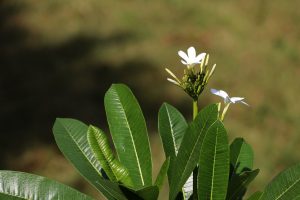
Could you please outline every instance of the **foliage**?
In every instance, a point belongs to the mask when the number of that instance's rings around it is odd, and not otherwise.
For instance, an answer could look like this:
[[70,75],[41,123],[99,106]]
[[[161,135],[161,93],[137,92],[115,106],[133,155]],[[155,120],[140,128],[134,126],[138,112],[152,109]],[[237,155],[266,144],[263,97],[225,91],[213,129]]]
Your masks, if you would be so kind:
[[[180,112],[171,105],[164,103],[159,112],[159,133],[163,143],[166,159],[154,183],[152,181],[152,164],[151,153],[146,125],[140,106],[130,89],[122,84],[113,84],[105,95],[105,107],[110,131],[116,151],[116,157],[109,143],[106,134],[100,129],[92,125],[89,126],[77,120],[58,118],[55,122],[53,129],[54,136],[58,146],[64,155],[85,178],[100,192],[108,199],[124,200],[129,199],[138,199],[153,200],[157,199],[165,178],[168,176],[170,191],[169,199],[185,199],[183,187],[192,172],[197,172],[193,177],[196,181],[193,189],[197,189],[190,198],[197,199],[238,200],[243,198],[248,186],[259,173],[259,169],[253,170],[253,152],[251,146],[241,138],[237,138],[229,145],[226,129],[219,117],[219,110],[216,104],[209,105],[202,109],[192,122],[188,124]],[[69,187],[46,178],[20,172],[0,171],[0,198],[8,199],[93,199]],[[253,194],[249,199],[253,200],[286,199],[295,199],[300,197],[300,165],[298,164],[279,174],[263,191]]]
[[[57,113],[73,113],[65,115],[90,122],[99,121],[96,125],[104,129],[105,120],[100,110],[102,105],[99,99],[112,81],[124,82],[132,86],[143,105],[143,110],[148,113],[147,124],[153,124],[156,110],[162,99],[167,99],[181,111],[186,114],[190,107],[186,106],[187,100],[183,93],[176,93],[176,98],[171,97],[174,91],[159,76],[163,65],[177,72],[181,71],[176,68],[179,63],[173,56],[178,48],[186,49],[189,42],[197,40],[197,47],[215,54],[212,60],[221,63],[223,70],[213,84],[227,86],[231,85],[230,90],[234,92],[241,88],[245,89],[241,95],[249,94],[248,101],[253,105],[250,112],[235,111],[226,123],[230,138],[243,136],[255,149],[256,154],[255,158],[261,170],[259,177],[255,182],[256,188],[265,184],[275,172],[290,165],[300,159],[298,151],[300,125],[298,118],[300,109],[298,88],[300,84],[299,74],[300,26],[296,25],[300,18],[298,10],[300,1],[270,1],[264,0],[242,1],[185,1],[181,0],[149,1],[62,0],[58,1],[48,0],[43,1],[27,0],[1,0],[1,47],[3,58],[0,62],[4,69],[0,75],[3,82],[1,118],[2,124],[8,124],[3,127],[1,143],[3,151],[10,138],[14,139],[18,134],[18,145],[38,139],[44,141],[49,139],[49,127]],[[21,167],[25,170],[38,171],[43,175],[53,171],[53,166],[38,169]],[[3,164],[12,168],[11,163],[18,166],[19,157],[11,157]],[[203,96],[201,102],[202,106],[211,101],[211,97]],[[276,148],[276,153],[269,153],[272,148]],[[159,135],[151,134],[155,140]],[[9,145],[12,152],[15,145]],[[157,160],[161,161],[162,153]],[[148,95],[142,95],[146,90]],[[268,162],[263,161],[268,157]]]
[[64,197],[68,197],[68,199],[92,200],[92,198],[77,191],[67,186],[49,179],[35,175],[25,173],[21,172],[7,171],[0,171],[0,199],[11,200],[36,199],[42,200],[55,199],[67,199]]

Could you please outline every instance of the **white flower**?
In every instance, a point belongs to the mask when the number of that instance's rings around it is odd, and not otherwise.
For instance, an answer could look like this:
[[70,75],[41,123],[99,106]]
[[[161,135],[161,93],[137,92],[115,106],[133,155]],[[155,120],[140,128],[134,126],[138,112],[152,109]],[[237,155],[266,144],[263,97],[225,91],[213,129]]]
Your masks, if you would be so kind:
[[201,62],[205,57],[206,53],[202,53],[198,55],[196,55],[196,51],[194,47],[190,47],[189,49],[188,47],[187,54],[181,50],[177,52],[179,53],[178,54],[182,59],[181,61],[183,64],[188,66],[188,68],[193,66],[193,65],[201,63]]
[[246,102],[242,101],[245,99],[242,97],[232,97],[230,98],[228,94],[225,91],[221,90],[211,89],[211,93],[218,96],[222,97],[224,99],[224,103],[226,104],[235,103],[233,104],[237,103],[241,103],[246,105],[249,106]]
[[[246,105],[249,106],[244,100],[243,102],[244,98],[242,97],[232,97],[230,98],[228,94],[225,91],[221,90],[211,89],[211,93],[218,96],[222,97],[224,100],[225,108],[224,106],[221,116],[219,112],[219,117],[221,121],[223,121],[226,113],[231,103],[235,104],[236,103],[241,103]],[[220,112],[221,104],[221,103],[218,103],[218,109]]]

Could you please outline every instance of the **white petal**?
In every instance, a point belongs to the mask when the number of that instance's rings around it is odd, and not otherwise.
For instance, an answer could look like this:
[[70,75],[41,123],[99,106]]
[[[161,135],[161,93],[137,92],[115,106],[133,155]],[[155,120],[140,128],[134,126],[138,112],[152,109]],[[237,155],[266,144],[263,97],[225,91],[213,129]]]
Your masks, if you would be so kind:
[[229,96],[225,91],[221,90],[211,89],[211,93],[221,97],[225,100],[226,100],[230,97]]
[[183,60],[180,61],[185,65],[189,65],[189,63]]
[[196,51],[194,47],[190,47],[189,49],[188,47],[187,53],[189,54],[187,54],[189,58],[189,59],[193,59],[196,58]]
[[240,101],[241,103],[245,105],[250,106],[250,105],[243,101]]
[[189,60],[188,63],[189,65],[194,66],[195,64],[199,64],[200,62],[196,60]]
[[197,61],[198,59],[198,63],[199,62],[204,59],[204,58],[206,55],[206,53],[203,53],[199,54],[196,58]]
[[189,60],[188,55],[184,52],[180,50],[179,52],[178,50],[178,55],[183,59],[186,61],[188,61]]
[[241,97],[234,97],[230,98],[230,100],[232,103],[236,103],[241,101],[245,98]]
[[241,103],[248,106],[250,105],[243,101],[244,98],[242,97],[233,97],[229,99],[231,100],[230,101],[233,103]]

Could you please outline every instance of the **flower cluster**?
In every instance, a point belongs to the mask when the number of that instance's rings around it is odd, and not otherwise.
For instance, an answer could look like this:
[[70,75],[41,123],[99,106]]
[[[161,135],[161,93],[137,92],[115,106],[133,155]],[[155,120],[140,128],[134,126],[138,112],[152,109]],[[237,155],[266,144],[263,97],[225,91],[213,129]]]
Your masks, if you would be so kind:
[[[205,53],[200,53],[198,56],[194,47],[189,47],[186,53],[180,50],[177,54],[182,58],[181,62],[188,67],[184,70],[184,74],[181,80],[172,72],[166,68],[166,70],[172,78],[167,78],[167,80],[176,85],[182,88],[189,96],[193,98],[194,101],[198,101],[199,96],[205,88],[210,78],[214,72],[216,65],[215,63],[211,69],[208,68],[209,55]],[[211,93],[218,96],[222,97],[224,101],[224,108],[222,112],[219,116],[220,120],[224,121],[223,120],[226,113],[230,105],[230,104],[241,103],[250,106],[245,102],[243,97],[230,97],[225,91],[221,90],[211,89]],[[199,69],[196,69],[195,65],[199,65]],[[221,108],[221,103],[219,103],[219,111]]]
[[[181,62],[188,67],[184,70],[184,74],[181,80],[173,73],[168,69],[166,67],[166,71],[170,74],[173,79],[169,78],[167,80],[182,88],[188,95],[192,97],[194,101],[198,100],[199,96],[202,92],[207,84],[215,69],[216,65],[215,63],[211,69],[208,68],[209,55],[205,53],[200,53],[202,54],[197,55],[194,47],[190,47],[187,51],[187,54],[184,52],[180,50],[177,54],[182,58]],[[199,64],[199,69],[196,69],[195,65]]]

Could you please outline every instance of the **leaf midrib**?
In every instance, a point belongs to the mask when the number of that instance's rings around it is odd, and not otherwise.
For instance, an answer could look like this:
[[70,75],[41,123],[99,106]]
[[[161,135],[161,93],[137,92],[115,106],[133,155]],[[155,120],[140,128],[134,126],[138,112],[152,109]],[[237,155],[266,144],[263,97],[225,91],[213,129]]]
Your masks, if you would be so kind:
[[[119,180],[118,179],[114,171],[113,169],[112,171],[112,167],[111,162],[112,162],[114,161],[109,162],[107,155],[106,155],[104,150],[102,148],[100,142],[99,144],[99,139],[96,137],[94,133],[92,133],[95,141],[96,141],[97,144],[100,151],[105,159],[105,161],[107,164],[111,173],[114,175],[115,180]],[[101,132],[100,134],[102,134]]]
[[236,159],[234,163],[234,169],[232,170],[234,170],[230,176],[230,180],[232,178],[234,173],[237,168],[238,161],[241,153],[241,148],[242,150],[243,142],[240,148],[238,153],[238,157]]
[[[238,161],[240,157],[241,151],[243,147],[244,143],[243,145],[243,142],[239,149],[238,156],[235,161],[234,166],[234,170],[238,169],[237,168]],[[233,175],[233,174],[232,173],[232,175]]]
[[213,199],[213,195],[214,187],[213,189],[214,185],[215,168],[216,156],[216,151],[218,143],[218,140],[219,128],[217,128],[216,133],[215,145],[214,152],[213,168],[212,175],[211,190],[210,199]]
[[122,110],[123,114],[125,117],[126,124],[128,129],[129,129],[131,141],[133,145],[134,150],[137,163],[139,171],[140,176],[142,183],[143,187],[145,185],[143,176],[140,164],[140,161],[136,150],[136,146],[135,145],[133,136],[132,131],[129,124],[127,115],[126,114],[125,110],[122,103],[121,104],[121,99],[117,92],[114,93],[118,96],[118,99],[116,101],[117,104],[121,105],[120,107]]
[[[63,127],[64,127],[68,134],[72,139],[76,146],[80,151],[84,157],[88,162],[95,170],[100,177],[102,177],[102,176],[90,161],[86,156],[79,146],[79,145],[74,138],[70,132],[69,128],[65,126],[60,122],[59,122],[62,126]],[[102,188],[113,197],[114,197],[116,196],[100,184],[98,182],[98,185]],[[82,176],[89,181],[85,176]],[[78,170],[80,173],[80,174],[82,173]],[[75,168],[77,169],[76,166]],[[97,181],[95,182],[97,183]]]
[[76,146],[80,151],[86,160],[88,160],[88,161],[90,164],[95,170],[98,174],[99,175],[102,177],[102,176],[98,171],[98,170],[91,162],[85,154],[80,147],[79,143],[77,143],[75,139],[71,133],[70,129],[68,127],[62,126],[64,127],[65,127],[65,128],[69,134],[69,135],[72,139],[72,140],[76,145]]
[[169,122],[171,133],[171,135],[175,151],[175,156],[177,156],[178,150],[176,146],[176,143],[174,134],[173,125],[172,127],[173,123],[172,125],[171,120],[170,114],[168,108],[166,107],[168,118],[170,120],[168,120],[170,123]]
[[300,179],[299,177],[296,181],[285,190],[284,189],[283,193],[282,193],[274,200],[277,200],[282,197],[282,196],[286,194],[287,191],[288,193],[288,190],[298,183],[300,180]]
[[[166,105],[166,110],[167,114],[169,121],[168,119],[169,123],[171,132],[171,135],[172,139],[175,152],[175,157],[176,157],[178,153],[179,147],[177,149],[175,138],[173,126],[173,120],[171,120],[171,118],[169,110],[167,106]],[[184,192],[187,192],[184,187],[187,182],[186,182],[182,188],[183,193]]]
[[[200,138],[200,135],[203,135],[201,134],[206,126],[206,125],[210,118],[209,119],[210,114],[206,115],[208,116],[207,119],[206,119],[204,124],[200,132],[199,136],[198,136],[195,144],[197,144]],[[193,147],[191,152],[188,158],[189,161],[191,157],[191,156],[193,153],[197,145],[193,145],[195,146]],[[182,173],[183,174],[184,174],[187,168],[187,164],[184,168],[184,169]],[[208,112],[210,113],[213,111]],[[202,149],[202,144],[201,147]],[[176,187],[177,185],[178,185],[177,183]],[[174,188],[176,189],[178,188]]]

